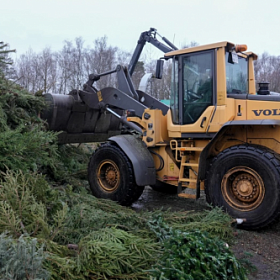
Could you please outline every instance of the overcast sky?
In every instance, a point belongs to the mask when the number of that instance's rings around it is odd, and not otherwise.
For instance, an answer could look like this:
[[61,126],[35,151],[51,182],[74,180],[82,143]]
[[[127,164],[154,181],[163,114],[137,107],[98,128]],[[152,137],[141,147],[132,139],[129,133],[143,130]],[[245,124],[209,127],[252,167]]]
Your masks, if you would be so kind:
[[179,47],[192,41],[196,41],[201,45],[215,42],[228,41],[238,44],[247,44],[249,50],[259,54],[267,52],[271,55],[280,55],[280,38],[279,34],[280,20],[280,0],[236,0],[232,1],[222,0],[82,0],[2,0],[0,23],[0,40],[9,43],[11,48],[17,48],[17,56],[26,52],[30,48],[37,52],[48,46],[54,51],[62,49],[64,40],[73,40],[77,37],[82,37],[85,41],[85,46],[91,45],[94,40],[106,35],[110,45],[115,46],[127,51],[132,51],[136,45],[140,33],[152,27],[156,28],[161,35],[166,37]]

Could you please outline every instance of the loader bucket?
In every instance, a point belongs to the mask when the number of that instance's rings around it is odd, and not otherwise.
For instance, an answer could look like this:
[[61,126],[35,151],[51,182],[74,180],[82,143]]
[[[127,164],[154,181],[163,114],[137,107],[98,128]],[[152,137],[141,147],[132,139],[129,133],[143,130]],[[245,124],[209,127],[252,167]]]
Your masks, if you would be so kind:
[[[60,132],[58,135],[58,139],[60,143],[72,143],[95,142],[100,142],[105,141],[110,137],[121,133],[121,124],[119,120],[111,114],[103,112],[99,110],[89,108],[86,104],[81,101],[76,95],[48,94],[50,93],[44,95],[47,105],[47,109],[41,114],[41,118],[47,121],[49,130]],[[122,110],[114,110],[117,112],[122,116]]]

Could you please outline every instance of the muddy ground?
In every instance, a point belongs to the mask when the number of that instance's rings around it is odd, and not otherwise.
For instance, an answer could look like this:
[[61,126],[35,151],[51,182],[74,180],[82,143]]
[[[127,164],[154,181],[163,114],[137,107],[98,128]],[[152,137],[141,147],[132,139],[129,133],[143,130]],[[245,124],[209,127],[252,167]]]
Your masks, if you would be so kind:
[[[249,280],[280,280],[280,221],[269,228],[259,231],[254,231],[234,230],[235,240],[234,245],[230,246],[232,250],[238,258],[245,258],[255,267],[255,271],[249,275]],[[150,187],[146,187],[142,195],[137,202],[131,206],[136,210],[171,209],[175,211],[180,210],[198,210],[207,209],[208,207],[203,196],[197,201],[189,199],[180,198],[175,194],[166,194],[154,191]]]

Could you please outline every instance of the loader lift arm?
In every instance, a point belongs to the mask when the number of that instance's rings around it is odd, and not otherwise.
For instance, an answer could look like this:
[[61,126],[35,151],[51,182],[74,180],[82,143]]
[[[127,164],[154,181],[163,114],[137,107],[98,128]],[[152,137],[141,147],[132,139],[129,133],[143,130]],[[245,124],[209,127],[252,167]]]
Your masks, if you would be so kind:
[[[100,77],[108,75],[117,72],[117,76],[119,87],[119,89],[126,93],[130,96],[139,101],[139,97],[135,90],[135,89],[131,80],[131,77],[133,73],[140,56],[147,41],[153,45],[163,52],[166,53],[174,50],[178,50],[178,48],[166,38],[160,35],[155,28],[150,28],[149,31],[142,32],[138,41],[127,69],[122,67],[123,66],[118,65],[117,68],[103,73],[97,74],[90,74],[89,79],[84,85],[84,91],[91,92],[95,92],[96,90],[92,88],[94,82],[100,79]],[[158,35],[167,45],[164,44],[157,40],[156,35]]]
[[[160,35],[155,28],[150,28],[149,31],[142,32],[139,39],[129,64],[128,68],[119,65],[114,69],[103,73],[97,74],[90,74],[89,79],[84,85],[82,94],[80,92],[81,99],[91,108],[95,107],[91,104],[96,103],[100,103],[96,100],[93,102],[89,102],[88,97],[92,99],[91,93],[95,93],[98,91],[93,86],[94,82],[99,80],[103,76],[109,75],[113,73],[117,73],[118,87],[119,92],[111,88],[110,92],[106,91],[108,98],[106,98],[107,103],[105,104],[103,101],[103,108],[114,104],[116,108],[128,109],[128,108],[122,108],[123,104],[129,105],[132,101],[133,105],[129,109],[133,109],[143,112],[144,108],[150,107],[151,108],[157,108],[161,110],[165,116],[169,107],[163,104],[159,101],[145,93],[136,91],[132,82],[131,77],[144,47],[147,41],[165,53],[175,50],[178,48],[173,44],[166,38]],[[167,45],[162,43],[157,40],[156,35],[158,35]],[[142,104],[139,103],[140,99],[144,100]],[[126,95],[127,95],[133,99],[128,99]],[[103,93],[101,89],[102,95]],[[97,105],[100,106],[101,104]]]
[[[133,73],[136,65],[138,61],[144,47],[147,41],[153,45],[163,52],[166,53],[174,50],[178,50],[179,49],[166,38],[161,36],[157,31],[155,28],[150,28],[150,30],[148,31],[142,32],[139,39],[136,47],[133,54],[128,67],[128,71],[131,77]],[[158,35],[168,46],[164,44],[157,40],[156,35]]]

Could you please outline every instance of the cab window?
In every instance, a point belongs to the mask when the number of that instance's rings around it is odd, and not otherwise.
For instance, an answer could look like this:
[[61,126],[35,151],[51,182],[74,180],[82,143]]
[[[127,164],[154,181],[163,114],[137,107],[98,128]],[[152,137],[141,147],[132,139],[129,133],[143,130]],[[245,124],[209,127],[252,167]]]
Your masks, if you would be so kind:
[[230,63],[229,60],[229,54],[230,53],[226,52],[226,77],[227,93],[248,93],[248,61],[245,57],[238,56],[238,63]]
[[171,85],[170,102],[170,107],[172,116],[172,120],[174,124],[178,124],[179,122],[179,93],[178,72],[178,60],[175,59],[177,58],[173,58],[172,67]]
[[213,68],[214,70],[213,61],[214,53],[210,51],[186,55],[183,59],[183,94],[184,98],[183,113],[183,124],[190,124],[196,122],[201,115],[207,107],[213,104]]

